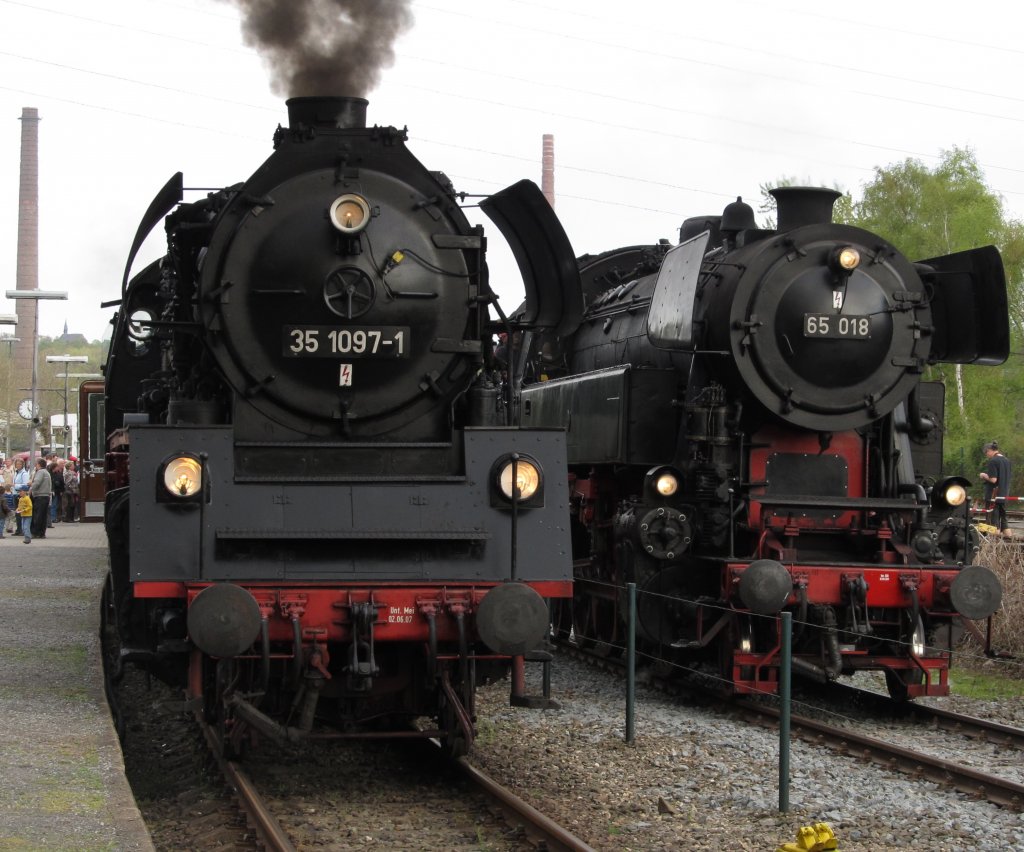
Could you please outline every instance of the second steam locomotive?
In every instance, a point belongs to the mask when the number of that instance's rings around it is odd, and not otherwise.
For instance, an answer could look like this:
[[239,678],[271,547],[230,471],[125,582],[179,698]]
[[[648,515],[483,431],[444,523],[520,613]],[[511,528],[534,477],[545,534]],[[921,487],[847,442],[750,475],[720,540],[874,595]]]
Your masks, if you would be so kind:
[[942,476],[943,385],[921,380],[932,363],[999,364],[1007,357],[1009,342],[1005,281],[999,253],[990,247],[913,263],[878,235],[830,221],[836,192],[813,188],[776,189],[778,228],[759,229],[749,206],[738,200],[718,216],[686,220],[679,245],[635,246],[579,259],[586,310],[563,336],[535,335],[531,354],[536,371],[548,379],[523,389],[524,423],[567,426],[576,589],[572,611],[559,626],[582,643],[612,649],[624,645],[626,583],[638,584],[638,636],[654,656],[679,660],[705,659],[737,692],[775,690],[780,660],[780,611],[794,613],[794,670],[824,680],[860,670],[882,670],[894,696],[945,695],[953,624],[957,617],[984,619],[999,607],[1001,586],[990,569],[972,564],[965,479]]
[[[109,439],[106,523],[111,555],[111,604],[121,641],[121,656],[186,689],[192,703],[220,726],[227,747],[237,751],[258,735],[286,743],[318,736],[440,736],[452,752],[464,752],[474,735],[474,688],[513,667],[513,699],[524,702],[521,664],[548,633],[548,600],[571,595],[564,434],[560,429],[518,427],[489,372],[493,334],[483,228],[469,225],[447,176],[427,170],[405,146],[405,131],[365,124],[366,101],[358,98],[292,98],[287,128],[277,128],[273,154],[247,181],[183,204],[180,172],[157,197],[143,220],[129,258],[106,370],[106,421]],[[553,236],[562,255],[569,244],[535,185],[523,182],[489,199],[486,206],[527,264],[531,286],[558,275],[519,238],[524,228]],[[167,254],[131,278],[128,270],[146,234],[165,219]],[[434,726],[410,728],[417,717],[434,718]]]

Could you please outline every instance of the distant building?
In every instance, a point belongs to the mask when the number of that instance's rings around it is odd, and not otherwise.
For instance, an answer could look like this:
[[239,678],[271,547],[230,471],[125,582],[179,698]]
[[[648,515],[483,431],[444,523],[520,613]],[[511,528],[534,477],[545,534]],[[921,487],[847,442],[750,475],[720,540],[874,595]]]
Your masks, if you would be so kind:
[[57,339],[58,341],[70,344],[88,344],[88,341],[83,334],[77,333],[69,333],[68,330],[67,320],[65,322],[63,334]]

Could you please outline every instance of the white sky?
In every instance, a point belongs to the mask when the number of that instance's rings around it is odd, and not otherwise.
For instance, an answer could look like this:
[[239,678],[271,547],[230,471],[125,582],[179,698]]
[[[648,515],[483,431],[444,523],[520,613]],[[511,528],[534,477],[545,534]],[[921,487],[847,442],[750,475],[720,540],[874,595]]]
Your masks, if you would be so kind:
[[[970,146],[1012,218],[1024,218],[1024,98],[1019,85],[1024,76],[1024,6],[1014,0],[909,0],[850,4],[803,0],[703,2],[680,0],[414,0],[414,26],[396,43],[396,61],[369,95],[368,122],[410,128],[409,148],[429,168],[446,172],[460,191],[487,194],[527,176],[540,183],[542,134],[555,135],[557,211],[578,254],[675,237],[685,217],[716,212],[739,194],[758,207],[758,185],[785,176],[859,191],[874,169],[913,156],[932,166],[943,148]],[[243,180],[270,154],[274,127],[287,121],[283,99],[271,93],[268,73],[254,52],[243,45],[236,11],[230,4],[213,0],[0,0],[0,264],[5,290],[15,287],[21,107],[37,107],[40,114],[40,288],[70,291],[70,301],[40,303],[40,333],[58,336],[64,325],[93,339],[103,336],[111,311],[98,303],[116,298],[128,248],[150,199],[173,172],[183,170],[186,187],[217,187]],[[471,211],[490,236],[492,281],[507,311],[517,306],[522,290],[514,264],[490,220]],[[154,240],[134,268],[162,252]],[[0,298],[0,313],[14,313],[16,303]]]

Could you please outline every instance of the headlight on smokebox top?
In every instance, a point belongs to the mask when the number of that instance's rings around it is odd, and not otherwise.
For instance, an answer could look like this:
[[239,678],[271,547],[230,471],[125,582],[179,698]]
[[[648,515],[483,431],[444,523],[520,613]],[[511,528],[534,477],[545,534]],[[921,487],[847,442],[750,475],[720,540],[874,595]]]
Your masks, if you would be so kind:
[[541,465],[534,459],[525,455],[510,454],[497,460],[492,469],[491,478],[492,506],[509,506],[514,502],[520,507],[540,507],[544,505],[544,485]]
[[161,469],[157,491],[159,502],[176,502],[180,503],[197,502],[202,499],[204,487],[204,471],[202,462],[198,457],[190,454],[179,454],[164,462]]
[[349,193],[340,196],[332,202],[329,212],[329,218],[333,226],[341,233],[350,236],[358,234],[366,228],[371,218],[372,213],[368,201],[360,195],[355,193]]

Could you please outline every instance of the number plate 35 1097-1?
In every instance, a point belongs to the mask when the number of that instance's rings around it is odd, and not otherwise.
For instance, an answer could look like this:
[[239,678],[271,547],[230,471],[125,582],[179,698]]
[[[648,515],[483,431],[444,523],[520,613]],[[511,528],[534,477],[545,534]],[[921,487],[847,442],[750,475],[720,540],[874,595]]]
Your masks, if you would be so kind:
[[812,338],[867,340],[871,337],[871,320],[869,316],[852,315],[804,314],[803,333],[805,337]]
[[287,357],[304,358],[408,358],[410,339],[410,327],[384,326],[345,326],[284,326],[283,331],[283,355]]

